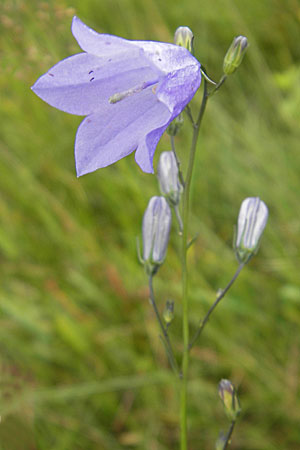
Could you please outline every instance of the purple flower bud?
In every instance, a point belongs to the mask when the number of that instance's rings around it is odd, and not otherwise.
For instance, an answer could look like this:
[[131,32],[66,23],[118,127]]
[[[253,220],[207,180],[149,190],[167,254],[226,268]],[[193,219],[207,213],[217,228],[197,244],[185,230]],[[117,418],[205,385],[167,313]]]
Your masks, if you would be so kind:
[[218,388],[219,395],[223,403],[225,411],[228,416],[231,420],[235,420],[240,413],[241,409],[239,401],[234,385],[228,380],[222,379],[219,384],[219,390]]
[[240,65],[245,54],[248,44],[247,38],[243,36],[235,37],[226,54],[224,58],[223,66],[223,70],[224,74],[229,75],[233,73]]
[[163,197],[154,196],[150,200],[144,215],[142,228],[143,242],[143,258],[147,273],[154,274],[158,268],[158,266],[162,264],[165,258],[170,231],[172,217],[170,208],[165,198]]
[[193,53],[193,43],[194,37],[193,33],[190,28],[185,26],[180,26],[182,27],[178,27],[175,33],[174,38],[174,43],[179,46],[186,48],[192,55]]
[[183,189],[178,177],[178,168],[175,157],[172,151],[167,151],[161,153],[157,169],[159,183],[161,192],[172,205],[178,205],[182,191]]
[[251,197],[244,200],[241,205],[238,218],[237,231],[235,246],[236,254],[239,261],[245,263],[249,260],[251,256],[257,252],[262,234],[266,225],[268,217],[268,209],[264,202],[257,197]]

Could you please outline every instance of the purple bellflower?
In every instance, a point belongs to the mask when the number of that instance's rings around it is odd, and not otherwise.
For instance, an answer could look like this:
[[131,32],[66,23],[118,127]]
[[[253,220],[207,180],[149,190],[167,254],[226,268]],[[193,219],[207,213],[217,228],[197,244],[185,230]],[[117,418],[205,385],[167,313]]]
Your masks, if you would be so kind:
[[201,79],[200,64],[187,49],[172,44],[148,41],[132,41],[106,34],[99,34],[87,26],[75,16],[72,23],[72,32],[83,52],[69,57],[61,61],[38,79],[32,89],[38,96],[52,106],[71,114],[87,116],[80,125],[77,131],[75,143],[75,158],[77,175],[80,176],[111,164],[135,151],[135,160],[144,172],[153,173],[153,156],[159,140],[168,126],[190,101],[200,86]]

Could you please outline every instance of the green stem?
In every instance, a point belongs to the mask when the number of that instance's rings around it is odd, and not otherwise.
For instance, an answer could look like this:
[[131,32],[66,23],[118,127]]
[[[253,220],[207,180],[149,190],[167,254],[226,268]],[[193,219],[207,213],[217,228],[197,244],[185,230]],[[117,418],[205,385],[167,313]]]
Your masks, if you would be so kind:
[[244,263],[241,263],[235,273],[233,277],[227,285],[221,292],[217,297],[215,301],[208,311],[204,318],[201,322],[199,327],[192,339],[189,345],[189,349],[191,349],[201,334],[205,326],[214,310],[233,284],[237,278],[241,271],[244,266]]
[[175,358],[171,343],[169,337],[167,330],[167,329],[164,325],[161,318],[156,304],[155,299],[153,288],[153,276],[149,274],[149,285],[150,301],[152,305],[158,322],[161,330],[162,334],[161,338],[165,347],[168,358],[171,366],[175,373],[179,374],[179,370],[177,362]]
[[180,414],[181,436],[181,450],[187,450],[187,381],[189,361],[189,341],[188,302],[188,282],[187,259],[188,235],[189,206],[190,198],[190,190],[197,143],[200,127],[208,98],[207,91],[207,83],[204,78],[204,88],[201,106],[197,120],[193,126],[193,135],[191,147],[183,197],[183,222],[182,245],[182,254],[181,258],[182,268],[182,291],[183,313],[183,353],[180,386]]
[[220,80],[209,93],[208,96],[211,96],[217,92],[226,80],[227,79],[227,75],[223,74]]
[[185,107],[185,110],[184,110],[189,118],[193,127],[195,126],[194,118],[193,117],[189,104]]
[[175,144],[174,136],[172,135],[170,135],[171,145],[172,149],[176,162],[178,170],[179,179],[182,186],[184,187],[185,184],[183,175],[181,170],[180,163],[179,159],[178,159],[176,151]]
[[206,80],[207,81],[215,86],[218,84],[212,80],[206,73],[205,69],[204,69],[202,65],[201,72],[202,75]]
[[179,228],[179,234],[182,235],[183,224],[182,221],[180,214],[178,205],[175,205],[174,208],[174,210],[178,224]]
[[223,450],[226,450],[231,438],[231,436],[233,432],[235,425],[235,420],[233,420],[231,424],[228,432],[226,436],[226,440],[224,445]]

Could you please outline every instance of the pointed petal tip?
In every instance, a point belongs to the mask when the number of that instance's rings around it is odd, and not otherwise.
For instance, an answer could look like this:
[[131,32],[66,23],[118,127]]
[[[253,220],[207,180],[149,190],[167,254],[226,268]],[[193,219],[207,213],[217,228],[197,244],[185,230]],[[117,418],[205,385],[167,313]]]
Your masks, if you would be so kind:
[[78,178],[84,175],[85,175],[91,171],[89,171],[84,170],[84,168],[79,165],[76,160],[75,158],[75,167],[77,179]]
[[83,29],[89,28],[78,16],[74,15],[72,19],[71,27],[71,31],[76,40],[77,40],[76,35],[79,32],[80,28]]
[[75,14],[72,19],[71,29],[71,31],[73,27],[76,23],[81,22],[81,21]]

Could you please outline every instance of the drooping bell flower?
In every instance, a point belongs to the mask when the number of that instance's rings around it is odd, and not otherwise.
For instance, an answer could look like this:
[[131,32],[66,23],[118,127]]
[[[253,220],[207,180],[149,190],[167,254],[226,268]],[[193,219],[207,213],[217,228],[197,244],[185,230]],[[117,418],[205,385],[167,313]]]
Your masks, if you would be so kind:
[[168,126],[190,101],[199,87],[201,80],[200,64],[187,49],[172,44],[148,41],[132,41],[105,34],[98,34],[74,16],[72,24],[72,32],[78,43],[84,52],[69,57],[61,61],[38,79],[32,89],[38,96],[51,105],[59,109],[72,114],[87,116],[79,126],[75,142],[75,158],[77,174],[79,176],[109,165],[128,155],[136,150],[135,157],[137,163],[144,172],[153,173],[153,156],[159,140]]

